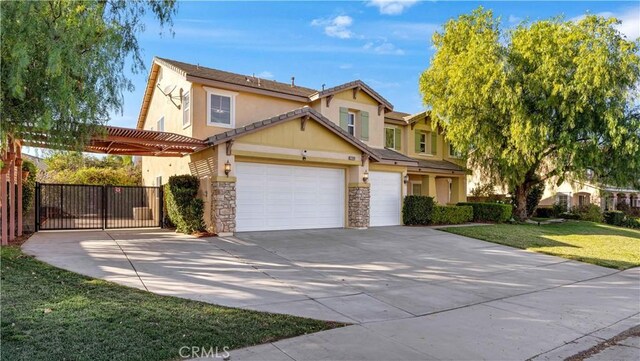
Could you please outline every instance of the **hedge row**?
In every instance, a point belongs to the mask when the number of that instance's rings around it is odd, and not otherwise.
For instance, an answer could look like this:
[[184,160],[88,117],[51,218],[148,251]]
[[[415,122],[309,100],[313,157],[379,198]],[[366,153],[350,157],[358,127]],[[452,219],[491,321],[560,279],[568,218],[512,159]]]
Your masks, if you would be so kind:
[[205,230],[203,218],[204,210],[204,204],[202,200],[196,197],[199,186],[199,178],[189,175],[170,176],[168,183],[164,187],[164,195],[167,212],[167,216],[178,232],[189,234]]
[[459,202],[457,206],[471,206],[473,209],[473,221],[480,222],[493,222],[500,223],[509,221],[512,217],[512,206],[507,204],[491,203]]
[[443,206],[437,205],[433,208],[432,223],[435,224],[460,224],[472,221],[473,219],[473,208],[470,206]]
[[605,211],[604,214],[604,219],[605,223],[617,226],[632,228],[640,228],[640,220],[634,218],[634,217],[627,215],[621,211]]
[[403,207],[403,220],[405,225],[452,224],[461,224],[472,220],[473,216],[473,211],[472,207],[464,206],[445,206],[435,205],[433,197],[423,196],[406,196]]

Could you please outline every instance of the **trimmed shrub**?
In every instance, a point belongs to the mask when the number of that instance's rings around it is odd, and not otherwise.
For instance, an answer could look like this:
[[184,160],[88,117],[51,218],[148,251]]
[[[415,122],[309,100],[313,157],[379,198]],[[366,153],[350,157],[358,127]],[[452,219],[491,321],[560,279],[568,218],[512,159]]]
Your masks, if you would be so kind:
[[462,202],[457,204],[459,206],[471,206],[473,209],[473,220],[477,222],[492,222],[501,223],[511,220],[513,208],[512,205],[495,203],[482,203]]
[[[27,217],[29,213],[34,204],[35,190],[37,172],[37,168],[34,163],[28,160],[23,160],[22,167],[22,171],[28,171],[29,173],[27,179],[23,180],[22,187],[22,195],[23,217]],[[22,174],[18,174],[18,176],[22,177]]]
[[405,225],[424,225],[432,223],[432,216],[434,204],[433,197],[412,195],[405,197],[403,207],[403,221]]
[[168,219],[175,225],[178,232],[189,234],[200,231],[205,229],[203,218],[204,210],[204,204],[202,200],[196,197],[199,186],[199,178],[189,175],[170,176],[168,183],[164,185],[164,196]]
[[535,217],[544,218],[552,218],[556,216],[555,212],[553,208],[537,208],[535,212]]
[[603,216],[599,206],[592,204],[588,204],[590,205],[581,206],[574,208],[572,213],[578,215],[579,219],[581,220],[595,222],[603,222]]
[[622,226],[625,220],[625,216],[624,212],[620,211],[608,211],[603,213],[605,223],[617,226]]
[[631,217],[627,216],[622,225],[625,227],[631,228],[635,228],[640,229],[640,219],[638,219]]
[[432,222],[434,224],[460,224],[468,222],[473,220],[473,208],[470,206],[445,206],[435,205],[433,209]]

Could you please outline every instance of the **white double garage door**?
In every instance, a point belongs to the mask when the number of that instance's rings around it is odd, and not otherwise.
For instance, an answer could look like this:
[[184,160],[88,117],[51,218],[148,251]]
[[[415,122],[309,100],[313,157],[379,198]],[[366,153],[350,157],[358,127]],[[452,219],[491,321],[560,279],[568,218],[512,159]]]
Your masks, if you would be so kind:
[[[346,177],[344,169],[237,162],[236,167],[237,182],[236,187],[236,228],[238,232],[251,231],[326,228],[340,228],[346,226]],[[400,225],[401,191],[401,174],[396,172],[370,172],[370,226]]]

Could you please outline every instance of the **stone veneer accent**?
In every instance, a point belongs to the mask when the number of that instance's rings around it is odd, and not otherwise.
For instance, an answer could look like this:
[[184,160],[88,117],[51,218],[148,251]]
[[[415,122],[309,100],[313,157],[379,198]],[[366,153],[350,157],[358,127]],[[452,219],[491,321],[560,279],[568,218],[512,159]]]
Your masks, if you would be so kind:
[[348,198],[348,228],[365,228],[369,227],[370,217],[370,187],[349,187]]
[[211,188],[212,193],[211,198],[211,211],[212,223],[214,227],[213,232],[218,234],[233,233],[236,229],[236,182],[220,181],[212,181]]

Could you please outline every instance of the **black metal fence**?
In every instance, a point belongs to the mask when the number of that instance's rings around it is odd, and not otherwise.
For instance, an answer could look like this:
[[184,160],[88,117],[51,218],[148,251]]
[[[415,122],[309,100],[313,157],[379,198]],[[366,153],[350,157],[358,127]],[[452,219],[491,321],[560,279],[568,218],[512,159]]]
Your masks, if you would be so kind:
[[91,229],[133,228],[156,227],[161,227],[163,218],[162,199],[162,187],[126,186],[106,186],[36,183],[36,230]]

